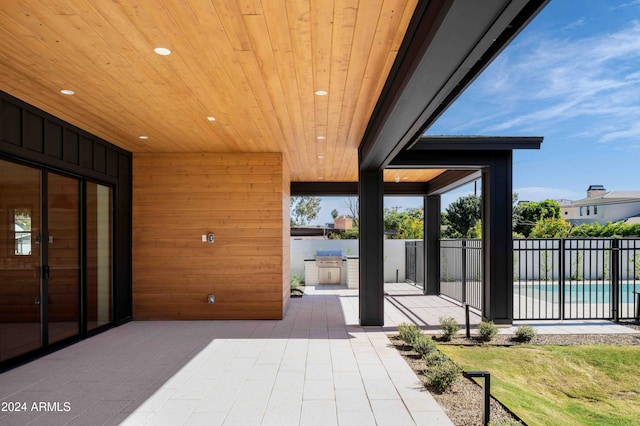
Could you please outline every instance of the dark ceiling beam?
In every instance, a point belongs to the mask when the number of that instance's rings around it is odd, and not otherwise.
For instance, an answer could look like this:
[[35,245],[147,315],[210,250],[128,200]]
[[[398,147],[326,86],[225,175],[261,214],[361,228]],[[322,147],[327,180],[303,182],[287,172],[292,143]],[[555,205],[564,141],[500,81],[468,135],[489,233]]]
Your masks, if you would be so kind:
[[481,178],[481,170],[448,170],[447,172],[443,173],[430,181],[429,184],[427,195],[440,195],[457,188],[477,180]]
[[546,4],[550,0],[430,0],[421,0],[417,7],[391,71],[367,127],[359,148],[360,169],[365,170],[383,170],[401,150],[422,136],[426,130],[455,100]]

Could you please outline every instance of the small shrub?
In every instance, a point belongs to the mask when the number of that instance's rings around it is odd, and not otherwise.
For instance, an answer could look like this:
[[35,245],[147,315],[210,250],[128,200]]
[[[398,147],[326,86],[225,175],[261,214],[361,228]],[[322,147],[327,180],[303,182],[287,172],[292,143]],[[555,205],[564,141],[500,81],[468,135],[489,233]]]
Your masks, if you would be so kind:
[[302,297],[304,291],[303,287],[304,285],[304,281],[303,277],[297,274],[292,274],[290,277],[290,291],[291,297]]
[[423,356],[423,358],[428,366],[433,366],[445,363],[449,361],[448,357],[438,350],[435,350]]
[[417,338],[422,335],[421,330],[414,324],[404,323],[398,324],[398,330],[400,338],[405,342],[412,345]]
[[515,332],[515,340],[519,342],[529,342],[536,336],[536,332],[534,328],[528,325],[522,324],[524,325],[519,325]]
[[290,279],[290,286],[292,290],[294,290],[299,288],[304,285],[304,279],[301,275],[297,274],[291,274]]
[[496,325],[495,325],[493,321],[487,322],[483,321],[478,324],[478,329],[481,340],[488,342],[498,333],[498,329]]
[[436,350],[436,344],[431,338],[422,334],[416,338],[413,343],[413,347],[415,351],[424,357],[426,355]]
[[444,341],[450,341],[453,335],[454,335],[458,332],[460,328],[456,320],[451,317],[440,317],[439,321],[443,332],[443,336],[442,337]]
[[440,393],[444,392],[452,386],[460,377],[460,370],[458,366],[450,360],[442,363],[434,365],[433,367],[429,368],[425,375],[427,380],[427,384]]

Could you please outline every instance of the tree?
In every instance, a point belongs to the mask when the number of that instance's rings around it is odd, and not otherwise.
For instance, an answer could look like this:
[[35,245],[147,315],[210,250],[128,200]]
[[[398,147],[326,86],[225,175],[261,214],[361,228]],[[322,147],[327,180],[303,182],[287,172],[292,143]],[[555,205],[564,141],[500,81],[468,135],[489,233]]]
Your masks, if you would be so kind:
[[314,196],[292,196],[290,200],[290,218],[292,226],[300,226],[307,225],[311,220],[316,219],[321,208],[319,198]]
[[563,218],[545,217],[540,219],[531,230],[529,237],[534,238],[563,238],[567,236],[571,227]]
[[339,217],[339,213],[337,209],[333,209],[331,213],[331,215],[334,220],[338,218]]
[[388,236],[389,239],[422,239],[424,234],[424,218],[422,209],[416,208],[410,208],[400,212],[395,209],[386,208],[384,212],[384,227],[385,231],[397,231],[396,233]]
[[470,231],[481,218],[481,202],[480,197],[473,195],[469,195],[460,198],[449,205],[446,210],[447,228],[443,234],[443,236],[451,238],[464,238],[469,237]]
[[526,237],[529,237],[532,230],[538,221],[544,218],[550,218],[561,219],[561,208],[557,201],[548,199],[540,202],[525,202],[517,204],[513,210],[513,231]]

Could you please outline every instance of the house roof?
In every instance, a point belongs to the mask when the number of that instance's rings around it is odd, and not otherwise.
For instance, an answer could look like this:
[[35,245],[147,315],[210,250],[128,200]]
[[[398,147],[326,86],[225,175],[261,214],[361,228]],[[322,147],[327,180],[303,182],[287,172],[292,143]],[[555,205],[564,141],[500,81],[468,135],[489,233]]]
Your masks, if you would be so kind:
[[[282,152],[293,182],[356,182],[358,177],[358,148],[364,146],[370,164],[388,162],[399,150],[419,137],[549,0],[489,0],[481,2],[461,0],[386,0],[382,1],[332,0],[297,0],[277,1],[243,0],[119,2],[109,1],[53,2],[29,0],[3,3],[0,10],[0,89],[129,151],[138,152]],[[395,170],[385,174],[385,181],[427,182],[443,172],[437,170]],[[163,57],[153,51],[160,47],[170,49],[171,54]],[[65,89],[76,93],[72,96],[60,94]]]
[[596,203],[598,204],[602,203],[619,202],[640,202],[640,191],[610,191],[604,194],[579,200],[573,202],[572,205],[587,205]]

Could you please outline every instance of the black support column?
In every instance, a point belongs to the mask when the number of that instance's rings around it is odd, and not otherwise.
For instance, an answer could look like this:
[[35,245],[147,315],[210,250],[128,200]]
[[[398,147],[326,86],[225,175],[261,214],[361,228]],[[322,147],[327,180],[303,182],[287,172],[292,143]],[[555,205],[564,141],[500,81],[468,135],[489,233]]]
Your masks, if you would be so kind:
[[361,171],[359,173],[359,210],[360,214],[359,225],[359,293],[360,322],[361,326],[384,326],[384,313],[383,309],[384,297],[384,280],[383,269],[384,257],[383,252],[384,244],[383,208],[384,188],[382,171]]
[[424,241],[424,263],[425,267],[424,276],[425,283],[424,288],[424,293],[428,295],[436,295],[440,294],[440,239],[441,217],[441,199],[440,195],[431,195],[424,197],[424,216],[425,220]]
[[482,314],[484,320],[493,321],[497,324],[511,324],[513,319],[513,279],[512,204],[512,151],[493,151],[491,164],[482,170],[482,214],[483,278],[484,301]]

